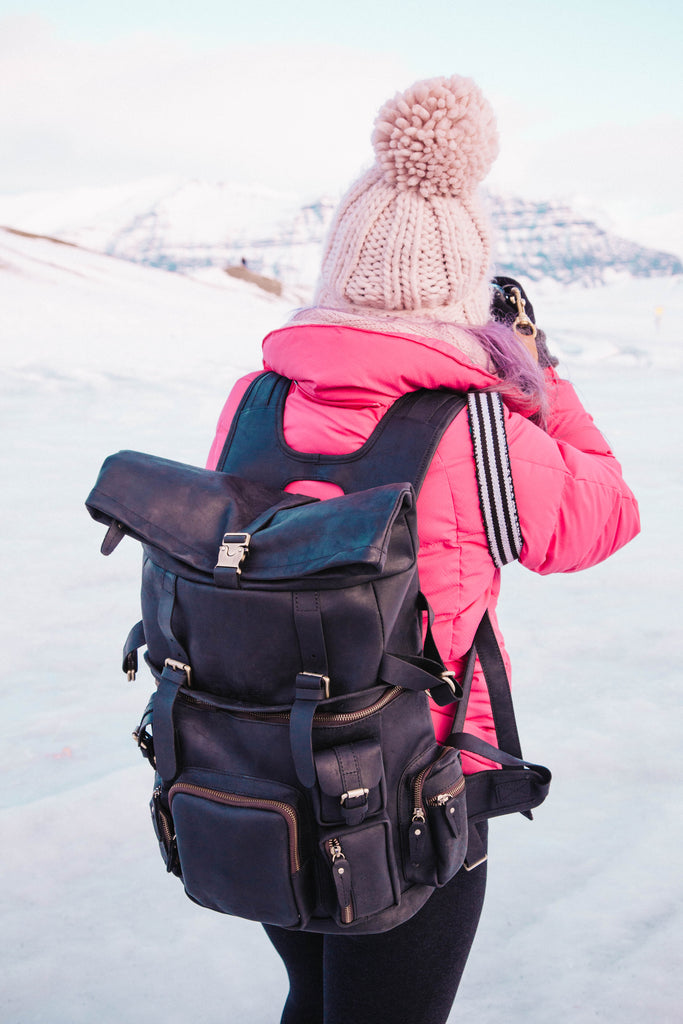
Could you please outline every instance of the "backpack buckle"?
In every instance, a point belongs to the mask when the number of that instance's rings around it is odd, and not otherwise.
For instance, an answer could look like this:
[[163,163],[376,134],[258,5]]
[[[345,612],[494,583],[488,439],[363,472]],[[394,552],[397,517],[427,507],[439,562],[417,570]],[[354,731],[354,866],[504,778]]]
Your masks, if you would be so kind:
[[215,568],[234,568],[238,576],[241,572],[241,565],[247,555],[251,536],[248,532],[242,533],[226,533],[223,538],[223,541],[219,549],[218,560]]
[[[369,793],[369,788],[356,788],[343,793],[340,798],[341,805],[346,808],[348,806],[347,801],[360,801],[360,805],[366,804]],[[360,806],[357,804],[353,804],[354,808]]]
[[296,683],[296,699],[312,700],[317,701],[330,698],[330,678],[326,675],[304,671],[297,674]]
[[183,671],[186,676],[186,684],[189,688],[191,685],[191,666],[182,662],[169,657],[165,659],[164,665],[177,671]]
[[146,727],[141,725],[134,730],[132,735],[143,756],[147,759],[154,768],[156,764],[154,752],[153,737]]
[[432,698],[438,706],[447,706],[462,698],[463,691],[453,672],[449,670],[445,670],[439,674],[439,682],[428,689]]
[[458,683],[454,671],[446,670],[441,673],[441,679],[450,689],[455,699],[459,699],[462,695],[462,690]]

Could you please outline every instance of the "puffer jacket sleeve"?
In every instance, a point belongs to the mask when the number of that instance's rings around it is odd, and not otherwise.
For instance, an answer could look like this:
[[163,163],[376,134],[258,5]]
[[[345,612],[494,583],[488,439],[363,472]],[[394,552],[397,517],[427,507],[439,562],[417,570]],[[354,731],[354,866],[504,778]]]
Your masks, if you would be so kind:
[[548,375],[550,409],[545,431],[517,413],[507,413],[506,425],[515,493],[524,543],[519,562],[539,574],[579,571],[601,562],[627,543],[640,531],[640,521],[636,499],[624,481],[621,469],[607,442],[583,407],[571,384],[550,371]]

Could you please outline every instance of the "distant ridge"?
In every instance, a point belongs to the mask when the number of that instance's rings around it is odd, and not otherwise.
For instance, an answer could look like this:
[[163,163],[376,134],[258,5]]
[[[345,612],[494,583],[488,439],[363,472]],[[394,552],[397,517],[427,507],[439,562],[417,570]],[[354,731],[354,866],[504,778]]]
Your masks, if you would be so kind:
[[641,278],[683,274],[683,263],[675,255],[645,247],[606,231],[596,223],[572,210],[570,206],[557,202],[531,202],[516,198],[491,197],[491,213],[496,232],[497,267],[500,272],[514,276],[523,275],[534,281],[549,278],[564,283],[579,282],[586,285],[598,285],[606,283],[608,275],[623,274]]
[[27,231],[0,224],[1,229],[11,234],[21,237],[48,241],[56,244],[65,245],[78,248],[77,243],[64,240],[50,235]]
[[[77,192],[0,197],[0,220],[13,225],[10,230],[39,234],[123,259],[181,273],[194,274],[211,267],[244,266],[254,274],[271,278],[287,287],[311,289],[317,276],[321,246],[337,202],[326,196],[304,204],[297,197],[254,186],[226,183],[163,180],[153,184],[148,181],[84,192],[81,203]],[[534,202],[515,197],[489,196],[489,207],[496,234],[497,272],[539,281],[544,279],[594,286],[610,282],[616,275],[643,278],[683,274],[683,263],[676,255],[646,247],[613,234],[561,202]]]

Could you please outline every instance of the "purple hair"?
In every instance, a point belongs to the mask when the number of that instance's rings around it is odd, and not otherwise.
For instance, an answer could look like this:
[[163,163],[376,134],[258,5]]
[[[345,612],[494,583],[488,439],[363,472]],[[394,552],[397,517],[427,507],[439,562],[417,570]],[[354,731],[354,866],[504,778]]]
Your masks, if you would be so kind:
[[469,325],[463,328],[474,337],[490,358],[494,371],[501,381],[501,385],[496,385],[494,389],[504,394],[514,393],[516,404],[525,412],[534,413],[533,419],[541,425],[545,423],[548,405],[545,376],[543,369],[534,359],[520,340],[507,325],[492,320],[483,326]]
[[539,329],[537,337],[540,365],[535,361],[522,342],[508,325],[492,320],[484,325],[473,325],[413,317],[409,320],[398,311],[390,316],[380,316],[373,310],[365,314],[329,307],[303,307],[294,311],[289,323],[343,323],[352,318],[368,326],[373,321],[401,332],[431,336],[452,341],[457,347],[457,339],[453,333],[467,334],[488,358],[492,371],[500,380],[486,390],[498,391],[514,399],[515,406],[541,426],[545,425],[548,406],[544,367],[557,363],[547,352],[544,333]]

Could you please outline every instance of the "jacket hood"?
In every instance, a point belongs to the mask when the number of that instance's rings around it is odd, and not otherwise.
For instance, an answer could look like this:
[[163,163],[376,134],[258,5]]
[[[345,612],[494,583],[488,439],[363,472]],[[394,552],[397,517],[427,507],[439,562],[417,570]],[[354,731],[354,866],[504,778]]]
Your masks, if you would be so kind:
[[473,362],[449,342],[411,334],[383,333],[339,324],[292,324],[271,332],[263,342],[264,366],[294,380],[305,394],[316,401],[349,406],[382,405],[406,392],[422,388],[446,388],[460,390],[494,388],[501,383],[498,377]]

